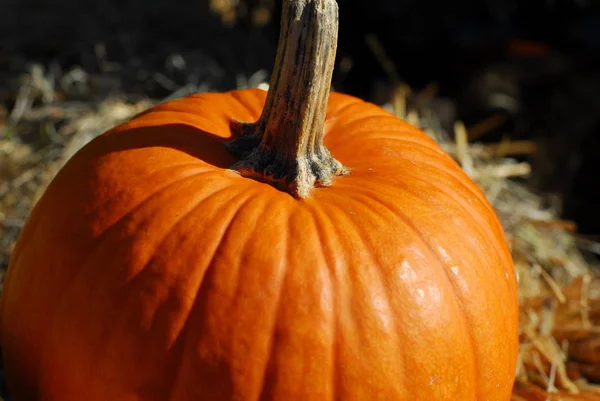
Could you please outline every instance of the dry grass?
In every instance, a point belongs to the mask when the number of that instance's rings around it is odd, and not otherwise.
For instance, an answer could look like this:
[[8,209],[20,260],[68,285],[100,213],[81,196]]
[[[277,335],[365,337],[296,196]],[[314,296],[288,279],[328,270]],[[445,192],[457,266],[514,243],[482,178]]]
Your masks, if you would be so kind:
[[[553,201],[534,193],[519,182],[519,178],[532,172],[528,163],[515,161],[512,157],[536,152],[535,143],[505,141],[491,145],[472,144],[471,139],[485,135],[486,127],[493,126],[494,120],[467,128],[458,121],[451,132],[445,131],[428,103],[435,98],[435,85],[423,93],[414,93],[405,85],[399,85],[389,104],[383,105],[401,117],[423,128],[446,148],[481,186],[499,214],[512,249],[520,287],[521,322],[520,329],[521,351],[513,400],[587,400],[600,399],[600,380],[600,280],[596,263],[586,252],[599,253],[600,244],[578,236],[573,222],[559,220],[559,208]],[[118,123],[155,104],[157,100],[127,97],[113,93],[85,98],[80,94],[94,91],[84,71],[76,70],[57,75],[34,64],[20,79],[15,104],[10,110],[0,109],[0,265],[4,273],[17,236],[32,206],[66,160],[91,139]],[[261,82],[264,74],[242,81],[253,86]],[[187,94],[176,89],[173,96]]]

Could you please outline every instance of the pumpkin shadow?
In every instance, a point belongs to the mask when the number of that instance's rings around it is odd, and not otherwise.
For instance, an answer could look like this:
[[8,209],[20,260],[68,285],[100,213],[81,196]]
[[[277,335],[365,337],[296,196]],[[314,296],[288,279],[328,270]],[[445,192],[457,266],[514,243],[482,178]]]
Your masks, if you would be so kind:
[[127,129],[110,131],[94,139],[94,153],[98,156],[115,152],[125,152],[129,150],[147,148],[161,148],[177,150],[216,168],[227,169],[240,159],[227,149],[226,144],[235,137],[230,131],[219,134],[185,123],[167,123]]

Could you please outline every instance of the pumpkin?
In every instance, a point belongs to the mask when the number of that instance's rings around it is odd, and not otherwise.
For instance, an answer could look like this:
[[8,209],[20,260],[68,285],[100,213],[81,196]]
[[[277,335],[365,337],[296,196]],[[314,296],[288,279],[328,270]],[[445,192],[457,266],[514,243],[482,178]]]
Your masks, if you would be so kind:
[[497,216],[479,188],[428,135],[375,105],[330,90],[337,34],[338,10],[335,0],[284,0],[279,48],[269,92],[254,89],[198,94],[160,104],[91,141],[62,168],[33,209],[14,249],[0,302],[0,337],[9,391],[14,401],[62,401],[319,400],[510,400],[518,351],[516,278],[507,242]]

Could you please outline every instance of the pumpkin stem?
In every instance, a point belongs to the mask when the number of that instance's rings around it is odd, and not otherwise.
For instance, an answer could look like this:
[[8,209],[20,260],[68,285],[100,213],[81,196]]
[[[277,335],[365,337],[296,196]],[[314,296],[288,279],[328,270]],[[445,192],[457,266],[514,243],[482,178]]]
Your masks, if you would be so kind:
[[259,120],[253,123],[234,122],[232,128],[236,139],[226,144],[228,148],[242,159],[231,167],[242,175],[260,180],[284,189],[297,198],[306,198],[314,187],[331,185],[334,176],[347,174],[348,170],[331,155],[323,143],[325,120],[335,60],[338,30],[338,6],[335,0],[284,0],[283,4],[280,35],[276,60],[265,105]]

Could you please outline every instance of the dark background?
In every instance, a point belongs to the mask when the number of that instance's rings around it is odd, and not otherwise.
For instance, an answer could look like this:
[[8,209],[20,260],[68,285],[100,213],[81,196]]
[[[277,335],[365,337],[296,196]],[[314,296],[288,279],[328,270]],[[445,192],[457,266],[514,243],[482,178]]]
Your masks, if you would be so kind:
[[[491,0],[442,2],[429,0],[339,0],[341,22],[337,67],[334,78],[335,89],[371,100],[380,99],[379,87],[405,81],[418,90],[435,81],[439,87],[439,95],[453,99],[459,117],[469,125],[495,114],[505,116],[505,122],[479,140],[495,142],[508,133],[512,139],[534,139],[539,145],[539,151],[526,159],[533,164],[533,175],[526,181],[540,191],[560,194],[564,200],[564,217],[577,221],[581,233],[600,234],[600,19],[600,2],[595,0]],[[188,90],[228,90],[239,86],[259,70],[270,71],[277,42],[280,0],[146,0],[101,0],[88,2],[72,0],[0,0],[0,101],[8,111],[14,103],[18,76],[32,62],[42,63],[50,70],[66,72],[76,66],[92,75],[96,90],[80,96],[104,96],[107,92],[124,93],[131,98],[146,96],[162,98],[182,88]],[[397,78],[386,72],[365,39],[370,33],[375,35],[396,67]]]

